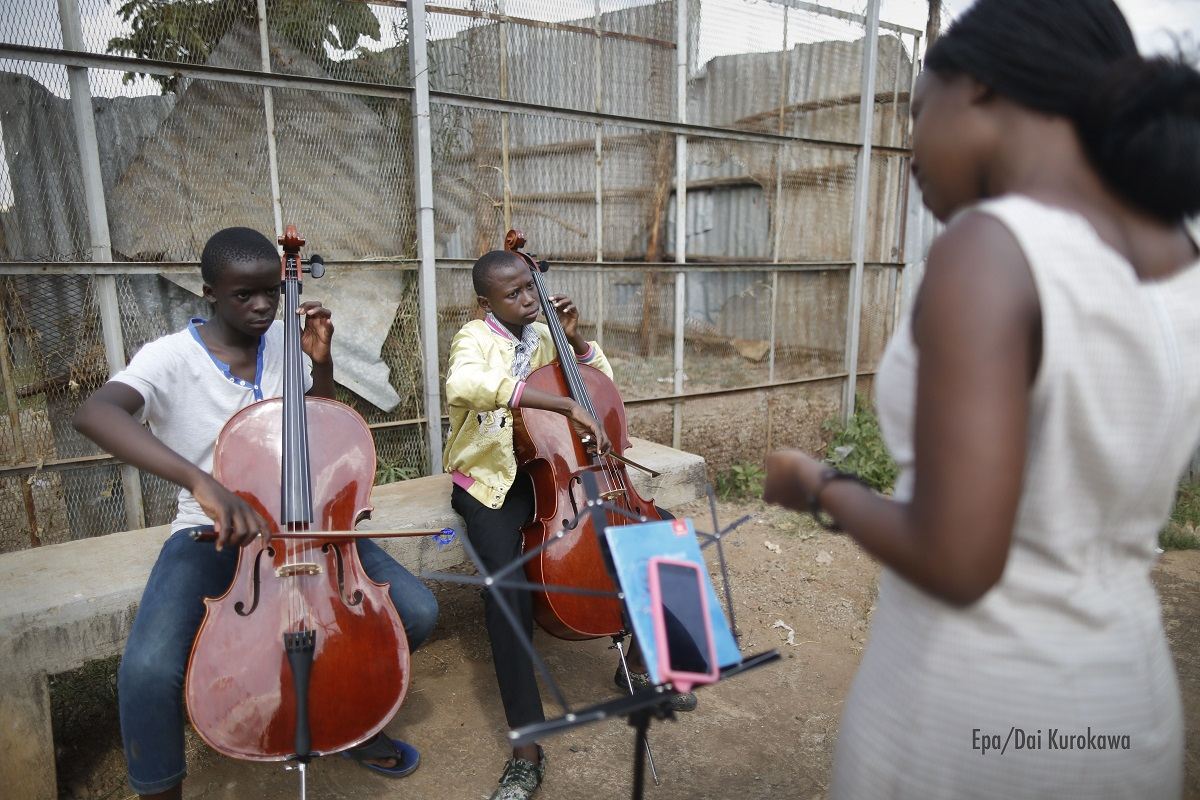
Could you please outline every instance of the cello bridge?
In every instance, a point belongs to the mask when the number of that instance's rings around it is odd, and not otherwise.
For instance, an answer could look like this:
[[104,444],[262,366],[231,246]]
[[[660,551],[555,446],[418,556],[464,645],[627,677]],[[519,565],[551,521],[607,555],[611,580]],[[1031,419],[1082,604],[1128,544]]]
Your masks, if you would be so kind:
[[277,577],[281,578],[302,575],[307,575],[320,574],[323,570],[319,564],[310,562],[300,562],[302,563],[288,564],[276,568],[275,573]]
[[606,492],[602,492],[600,496],[602,500],[609,500],[615,497],[621,496],[626,494],[626,489],[614,489]]

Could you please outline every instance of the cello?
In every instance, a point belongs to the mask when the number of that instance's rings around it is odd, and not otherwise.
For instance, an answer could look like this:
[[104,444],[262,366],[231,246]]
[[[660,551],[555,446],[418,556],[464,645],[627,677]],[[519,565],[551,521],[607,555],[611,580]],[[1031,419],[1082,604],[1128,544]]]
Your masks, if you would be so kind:
[[[190,656],[186,684],[187,706],[195,729],[208,744],[225,755],[249,761],[300,761],[300,771],[311,757],[342,751],[365,742],[381,730],[400,708],[409,684],[409,650],[404,628],[383,584],[373,583],[360,565],[353,537],[420,534],[354,534],[353,525],[369,516],[376,461],[373,438],[363,418],[341,402],[304,395],[299,304],[301,263],[297,253],[305,242],[290,225],[280,240],[284,250],[281,266],[284,297],[285,356],[283,396],[254,403],[231,417],[219,435],[214,452],[213,476],[245,500],[269,523],[270,542],[259,539],[240,549],[236,575],[228,591],[218,599],[206,599],[207,612]],[[320,278],[316,257],[308,271]]]
[[[518,466],[531,475],[535,498],[535,518],[522,529],[524,550],[530,551],[552,537],[559,539],[525,564],[526,576],[534,584],[570,586],[615,594],[617,590],[607,570],[599,542],[600,526],[594,514],[581,514],[587,504],[581,474],[595,472],[601,498],[626,513],[603,512],[604,526],[629,524],[632,517],[644,522],[662,519],[652,500],[642,499],[629,478],[625,464],[639,467],[622,456],[629,444],[623,400],[612,380],[598,369],[578,362],[550,300],[542,274],[549,266],[520,251],[526,242],[521,230],[508,231],[504,249],[519,257],[529,266],[558,356],[557,360],[530,372],[525,385],[548,393],[572,397],[598,421],[613,445],[609,454],[600,457],[580,440],[565,417],[554,412],[518,407],[514,420],[514,445]],[[539,590],[533,597],[534,619],[543,630],[559,639],[578,640],[625,634],[621,603],[619,599]]]

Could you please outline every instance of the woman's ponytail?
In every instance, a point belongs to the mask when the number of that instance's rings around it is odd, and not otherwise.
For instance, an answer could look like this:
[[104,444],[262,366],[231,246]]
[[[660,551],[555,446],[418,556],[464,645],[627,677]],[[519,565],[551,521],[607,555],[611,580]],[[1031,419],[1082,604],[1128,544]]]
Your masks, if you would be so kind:
[[1145,59],[1134,57],[1112,65],[1093,87],[1086,105],[1074,122],[1094,167],[1115,192],[1132,204],[1158,218],[1173,222],[1200,213],[1200,73],[1182,61],[1159,57]]

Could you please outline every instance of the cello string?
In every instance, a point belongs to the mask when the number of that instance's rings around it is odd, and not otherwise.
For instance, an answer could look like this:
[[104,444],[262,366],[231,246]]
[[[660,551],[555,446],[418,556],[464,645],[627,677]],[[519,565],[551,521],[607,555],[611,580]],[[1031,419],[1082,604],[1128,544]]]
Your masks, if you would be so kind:
[[[518,253],[530,267],[539,295],[539,299],[559,357],[560,371],[573,398],[600,424],[600,420],[580,372],[574,350],[567,339],[556,312],[549,300],[549,296],[541,273],[533,259],[526,254]],[[595,455],[596,460],[603,471],[607,486],[604,491],[619,491],[616,505],[629,513],[633,513],[630,503],[625,468],[614,459],[605,456]],[[623,525],[625,521],[610,511],[606,511],[607,522],[611,525]]]
[[[550,301],[541,272],[531,257],[523,253],[518,253],[530,267],[539,295],[544,315],[558,354],[562,374],[571,394],[599,424],[599,417],[588,393],[571,346],[567,340],[557,314]],[[604,456],[596,456],[605,476],[608,490],[620,490],[619,506],[632,513],[628,498],[628,488],[624,476],[627,472],[615,460]],[[610,522],[621,524],[609,511]]]

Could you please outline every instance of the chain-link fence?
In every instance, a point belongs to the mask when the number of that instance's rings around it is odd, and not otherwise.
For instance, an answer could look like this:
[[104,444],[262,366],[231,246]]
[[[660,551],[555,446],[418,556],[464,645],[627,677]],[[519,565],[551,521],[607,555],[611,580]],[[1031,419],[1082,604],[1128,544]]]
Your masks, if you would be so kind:
[[922,33],[878,21],[876,0],[862,16],[796,0],[417,0],[217,0],[198,4],[159,0],[1,0],[0,75],[0,552],[170,521],[174,487],[112,460],[70,428],[77,405],[145,343],[205,315],[196,262],[209,234],[233,224],[273,233],[293,223],[331,270],[306,292],[334,309],[338,393],[373,426],[383,481],[424,475],[439,468],[444,409],[440,387],[452,334],[477,312],[468,269],[478,254],[501,247],[506,229],[522,228],[532,251],[554,262],[547,285],[576,299],[585,332],[604,347],[629,408],[630,433],[703,454],[713,471],[761,458],[771,446],[818,446],[822,421],[846,412],[872,373],[899,314],[906,258],[908,103]]

